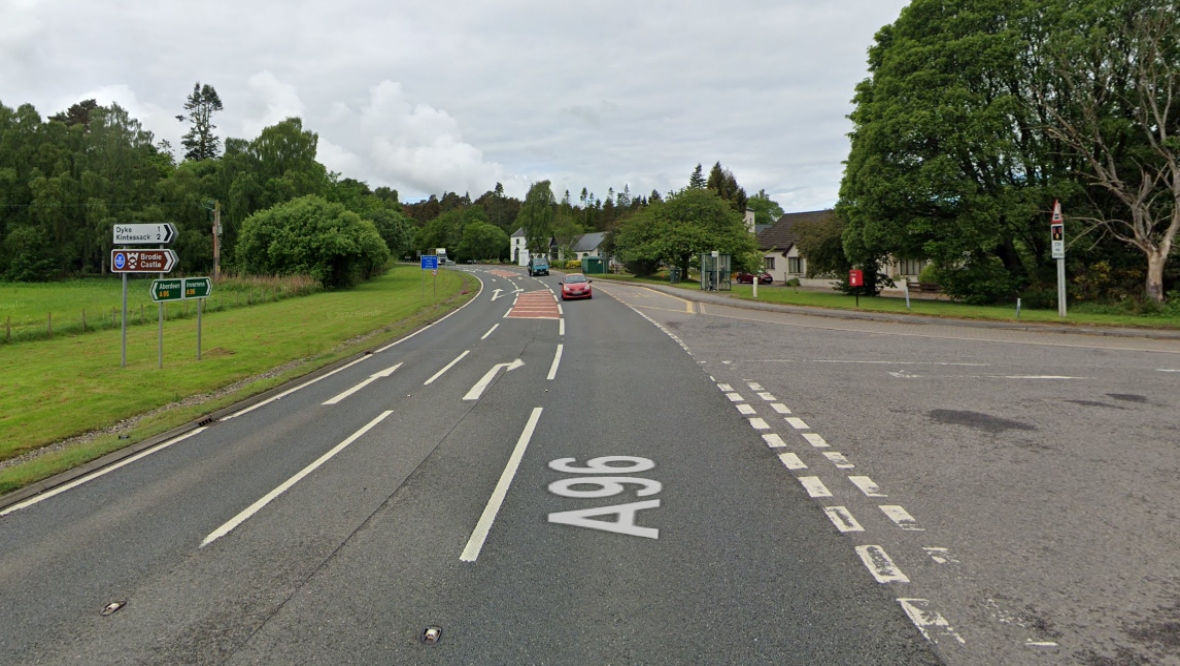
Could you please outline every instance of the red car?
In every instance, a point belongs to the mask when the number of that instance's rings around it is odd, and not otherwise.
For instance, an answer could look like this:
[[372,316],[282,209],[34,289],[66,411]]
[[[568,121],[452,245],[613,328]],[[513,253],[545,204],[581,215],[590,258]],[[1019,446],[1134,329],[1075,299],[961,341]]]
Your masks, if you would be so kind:
[[[738,283],[745,284],[752,284],[754,280],[754,275],[749,273],[739,273],[736,278]],[[759,284],[769,285],[773,283],[773,277],[768,273],[764,272],[758,275]]]
[[592,290],[589,283],[592,282],[583,274],[567,274],[562,282],[561,289],[561,296],[562,300],[567,300],[575,298],[592,298]]

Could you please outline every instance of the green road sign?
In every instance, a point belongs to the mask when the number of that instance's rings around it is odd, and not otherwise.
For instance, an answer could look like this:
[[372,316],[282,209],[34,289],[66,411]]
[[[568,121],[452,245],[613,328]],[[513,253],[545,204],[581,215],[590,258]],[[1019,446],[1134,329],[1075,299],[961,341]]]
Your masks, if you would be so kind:
[[159,302],[163,301],[180,300],[184,298],[183,280],[179,279],[164,279],[162,280],[154,280],[151,285],[151,294],[153,301]]
[[184,298],[203,298],[208,297],[211,293],[211,281],[209,277],[197,277],[195,278],[185,278],[183,281]]

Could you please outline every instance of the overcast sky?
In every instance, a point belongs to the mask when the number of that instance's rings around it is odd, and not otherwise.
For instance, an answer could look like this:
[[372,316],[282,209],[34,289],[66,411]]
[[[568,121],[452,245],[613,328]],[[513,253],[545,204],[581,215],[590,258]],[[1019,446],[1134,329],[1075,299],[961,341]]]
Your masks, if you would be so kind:
[[635,194],[683,188],[695,164],[721,162],[751,194],[763,188],[790,213],[834,205],[848,145],[850,101],[856,83],[866,77],[866,51],[879,27],[894,21],[907,0],[632,1],[564,2],[549,0],[387,0],[170,2],[166,0],[0,0],[0,103],[10,107],[31,102],[45,116],[86,98],[119,103],[159,137],[177,146],[185,127],[175,119],[195,81],[214,85],[226,108],[214,118],[219,136],[254,138],[263,127],[295,115],[319,135],[319,160],[331,169],[378,186],[395,187],[406,201],[451,190],[479,195],[501,181],[509,193],[522,197],[531,181],[549,178],[558,197],[568,188],[576,201],[583,186],[601,197],[628,184]]

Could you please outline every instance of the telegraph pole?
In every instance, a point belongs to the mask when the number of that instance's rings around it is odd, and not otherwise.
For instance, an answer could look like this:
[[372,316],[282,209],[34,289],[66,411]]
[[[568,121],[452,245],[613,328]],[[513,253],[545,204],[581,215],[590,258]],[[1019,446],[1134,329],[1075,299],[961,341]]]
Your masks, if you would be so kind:
[[213,280],[218,282],[220,270],[220,237],[221,233],[220,218],[220,202],[216,200],[213,213],[213,257],[214,261]]

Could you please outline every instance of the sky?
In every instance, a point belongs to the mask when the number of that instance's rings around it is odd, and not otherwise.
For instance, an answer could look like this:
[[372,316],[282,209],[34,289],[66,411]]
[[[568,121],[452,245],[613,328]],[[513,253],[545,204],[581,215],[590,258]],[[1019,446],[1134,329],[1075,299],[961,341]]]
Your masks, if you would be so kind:
[[216,87],[225,109],[214,116],[217,135],[252,139],[265,127],[294,115],[319,136],[318,157],[329,169],[371,185],[397,188],[404,202],[452,191],[478,196],[501,182],[509,194],[522,198],[531,183],[548,178],[558,198],[568,189],[576,203],[583,186],[600,198],[627,185],[635,195],[684,187],[694,167],[721,162],[750,194],[763,189],[788,212],[823,209],[835,204],[847,151],[854,86],[867,76],[866,53],[877,30],[896,19],[907,0],[605,1],[568,3],[545,0],[358,0],[261,2],[125,0],[0,0],[0,103],[12,108],[30,102],[45,117],[87,98],[123,106],[158,138],[178,147],[186,126],[175,119],[196,81]]

